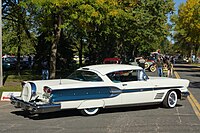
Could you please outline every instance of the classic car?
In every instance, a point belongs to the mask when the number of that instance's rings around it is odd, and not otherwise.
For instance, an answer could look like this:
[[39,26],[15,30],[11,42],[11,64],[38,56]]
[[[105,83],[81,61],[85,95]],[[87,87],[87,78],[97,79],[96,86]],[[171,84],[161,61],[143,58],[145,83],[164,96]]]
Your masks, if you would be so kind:
[[103,60],[103,64],[121,64],[121,59],[116,57],[117,58],[106,58]]
[[58,111],[64,109],[78,109],[84,115],[94,115],[98,113],[100,109],[104,108],[115,107],[129,106],[133,105],[160,104],[167,108],[173,108],[176,106],[178,99],[185,99],[189,94],[188,89],[189,81],[185,79],[180,79],[161,77],[148,77],[145,72],[141,67],[137,66],[121,64],[102,64],[100,65],[96,65],[86,66],[78,69],[70,75],[65,79],[44,80],[32,81],[24,81],[22,84],[23,89],[21,93],[21,96],[17,97],[11,96],[11,103],[16,107],[28,111],[33,114],[45,113],[49,112]]
[[145,66],[145,70],[149,70],[151,72],[155,72],[157,69],[155,61],[155,59],[151,57],[149,57],[146,59]]

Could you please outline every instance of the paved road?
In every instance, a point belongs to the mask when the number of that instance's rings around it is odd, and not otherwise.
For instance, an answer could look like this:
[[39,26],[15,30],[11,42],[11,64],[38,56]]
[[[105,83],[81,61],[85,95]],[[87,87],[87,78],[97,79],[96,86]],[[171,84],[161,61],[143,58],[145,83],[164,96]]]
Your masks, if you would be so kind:
[[178,72],[181,78],[182,77],[183,77],[189,80],[190,80],[190,84],[189,89],[191,92],[195,97],[198,101],[199,104],[200,102],[200,67],[194,66],[187,64],[177,64],[179,65],[175,65],[177,73]]
[[[40,133],[38,132],[47,133],[95,133],[113,133],[140,132],[140,133],[144,132],[153,133],[157,132],[176,133],[180,132],[181,133],[199,133],[200,129],[200,121],[194,112],[193,108],[188,100],[183,100],[185,101],[180,101],[176,108],[170,109],[161,108],[158,106],[149,106],[125,108],[107,109],[103,110],[99,115],[90,117],[84,117],[80,115],[78,111],[72,110],[63,111],[59,112],[51,113],[39,116],[28,116],[18,109],[16,109],[11,105],[7,102],[0,102],[0,133]],[[200,74],[198,70],[194,72],[192,67],[179,66],[177,65],[180,69],[177,68],[177,71],[181,78],[186,78],[191,80],[190,90],[195,96],[199,100],[200,87],[198,78]]]

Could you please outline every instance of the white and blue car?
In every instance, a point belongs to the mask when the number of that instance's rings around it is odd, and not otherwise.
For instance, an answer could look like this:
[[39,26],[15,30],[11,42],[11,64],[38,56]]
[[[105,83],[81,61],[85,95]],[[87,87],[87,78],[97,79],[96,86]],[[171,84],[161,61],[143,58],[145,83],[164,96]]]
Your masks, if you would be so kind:
[[167,108],[173,108],[176,106],[178,99],[185,99],[189,94],[188,89],[189,81],[185,79],[178,79],[162,77],[148,77],[144,71],[141,67],[129,65],[119,64],[105,64],[101,65],[95,65],[83,67],[78,69],[70,75],[65,79],[48,80],[28,81],[24,81],[22,84],[23,89],[21,93],[21,96],[17,97],[11,96],[11,103],[16,107],[34,114],[44,113],[57,111],[65,109],[78,109],[84,115],[94,115],[98,113],[100,108],[104,108],[125,106],[153,104],[161,104]]

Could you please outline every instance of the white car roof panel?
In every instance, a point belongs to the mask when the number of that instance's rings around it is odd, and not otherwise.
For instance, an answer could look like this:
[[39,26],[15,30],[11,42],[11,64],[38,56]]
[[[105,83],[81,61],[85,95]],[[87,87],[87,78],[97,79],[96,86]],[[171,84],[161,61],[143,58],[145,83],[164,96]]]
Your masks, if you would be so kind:
[[77,69],[80,70],[88,70],[97,71],[103,75],[107,74],[111,72],[117,71],[130,70],[141,70],[142,68],[138,66],[129,65],[123,64],[102,64],[100,65],[95,65],[87,66]]

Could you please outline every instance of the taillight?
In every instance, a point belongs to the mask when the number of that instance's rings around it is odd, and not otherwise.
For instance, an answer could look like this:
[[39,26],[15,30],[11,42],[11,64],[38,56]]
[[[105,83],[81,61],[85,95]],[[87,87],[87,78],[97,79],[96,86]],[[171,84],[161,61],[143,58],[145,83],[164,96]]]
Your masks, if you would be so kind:
[[52,89],[46,86],[44,86],[43,91],[46,93],[51,94],[52,93]]

